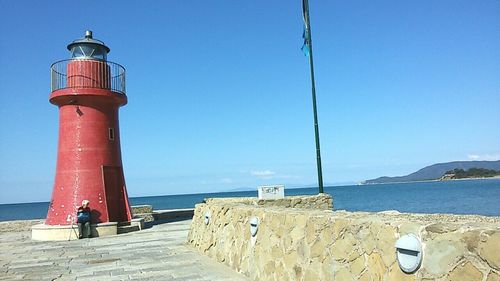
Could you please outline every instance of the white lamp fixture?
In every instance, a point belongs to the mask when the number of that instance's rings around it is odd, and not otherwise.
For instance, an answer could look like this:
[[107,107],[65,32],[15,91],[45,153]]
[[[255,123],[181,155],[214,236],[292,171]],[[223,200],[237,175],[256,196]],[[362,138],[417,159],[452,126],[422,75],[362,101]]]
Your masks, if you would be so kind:
[[250,232],[252,237],[255,237],[257,233],[258,230],[259,220],[257,217],[253,217],[249,220],[250,226]]
[[399,266],[405,273],[412,273],[416,271],[420,267],[422,260],[423,255],[421,242],[418,237],[413,234],[408,234],[401,237],[397,240],[395,245],[396,249],[396,253]]
[[209,211],[208,210],[205,214],[204,219],[205,225],[208,225],[209,224],[211,215]]

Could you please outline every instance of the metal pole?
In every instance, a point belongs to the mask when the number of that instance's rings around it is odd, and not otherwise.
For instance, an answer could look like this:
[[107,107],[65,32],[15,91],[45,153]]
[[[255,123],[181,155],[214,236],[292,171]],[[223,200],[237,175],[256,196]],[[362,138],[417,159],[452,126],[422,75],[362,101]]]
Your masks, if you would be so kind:
[[308,34],[307,38],[309,47],[309,53],[310,71],[312,87],[312,96],[313,106],[314,122],[315,138],[316,148],[317,166],[319,193],[324,193],[323,186],[322,170],[321,159],[318,122],[316,100],[315,80],[314,76],[313,53],[312,39],[310,23],[309,18],[309,9],[308,0],[303,0],[305,22],[306,26],[306,30]]

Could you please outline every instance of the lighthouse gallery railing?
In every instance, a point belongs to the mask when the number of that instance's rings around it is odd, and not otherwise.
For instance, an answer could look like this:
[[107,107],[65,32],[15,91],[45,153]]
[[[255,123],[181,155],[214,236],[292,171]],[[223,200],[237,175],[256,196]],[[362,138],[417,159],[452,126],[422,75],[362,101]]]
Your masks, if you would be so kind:
[[51,65],[51,91],[53,92],[57,90],[69,88],[94,88],[105,89],[122,94],[126,94],[125,87],[125,67],[113,62],[90,59],[68,59],[56,62]]

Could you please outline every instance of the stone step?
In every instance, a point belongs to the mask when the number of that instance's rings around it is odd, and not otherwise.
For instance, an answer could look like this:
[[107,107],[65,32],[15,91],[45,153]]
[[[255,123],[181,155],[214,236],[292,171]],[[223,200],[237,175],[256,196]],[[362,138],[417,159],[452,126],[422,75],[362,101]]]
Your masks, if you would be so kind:
[[123,226],[118,226],[117,231],[118,234],[127,233],[135,231],[137,231],[141,230],[139,226],[137,225],[121,225]]
[[128,221],[123,221],[125,222],[118,222],[118,227],[125,226],[129,226],[132,224]]

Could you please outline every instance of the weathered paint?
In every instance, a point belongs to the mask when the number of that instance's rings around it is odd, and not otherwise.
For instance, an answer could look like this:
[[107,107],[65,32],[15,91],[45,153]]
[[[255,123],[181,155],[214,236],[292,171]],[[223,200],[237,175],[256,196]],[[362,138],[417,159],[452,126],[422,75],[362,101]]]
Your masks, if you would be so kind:
[[[55,91],[50,96],[50,102],[59,107],[59,139],[56,172],[52,196],[45,224],[50,225],[67,225],[75,222],[76,209],[84,199],[89,200],[92,211],[92,223],[131,221],[131,213],[124,178],[121,155],[118,113],[118,108],[127,103],[127,97],[122,94],[109,90],[109,69],[105,61],[76,60],[69,63],[67,69],[68,81],[67,88]],[[110,128],[113,132],[110,138]]]

